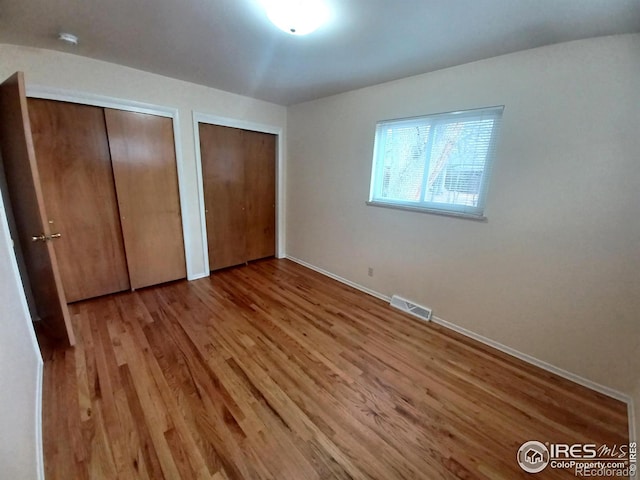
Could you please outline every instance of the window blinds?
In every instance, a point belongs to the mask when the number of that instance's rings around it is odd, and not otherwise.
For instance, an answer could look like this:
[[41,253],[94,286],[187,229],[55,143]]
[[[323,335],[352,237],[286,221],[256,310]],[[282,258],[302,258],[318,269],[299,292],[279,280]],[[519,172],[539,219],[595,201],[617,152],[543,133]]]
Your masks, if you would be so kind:
[[486,191],[495,153],[496,136],[501,122],[503,106],[433,115],[408,119],[392,120],[379,122],[376,128],[370,202],[390,205],[405,206],[443,212],[448,212],[479,217],[483,216]]

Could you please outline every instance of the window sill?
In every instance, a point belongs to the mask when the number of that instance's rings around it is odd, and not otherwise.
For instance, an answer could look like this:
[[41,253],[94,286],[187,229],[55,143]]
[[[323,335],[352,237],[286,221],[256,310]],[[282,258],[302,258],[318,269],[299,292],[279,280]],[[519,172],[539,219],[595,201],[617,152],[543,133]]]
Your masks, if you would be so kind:
[[487,222],[488,220],[486,216],[459,212],[439,210],[420,207],[416,207],[376,201],[368,201],[365,203],[369,206],[381,207],[385,208],[402,210],[414,212],[438,215],[465,219],[482,222]]

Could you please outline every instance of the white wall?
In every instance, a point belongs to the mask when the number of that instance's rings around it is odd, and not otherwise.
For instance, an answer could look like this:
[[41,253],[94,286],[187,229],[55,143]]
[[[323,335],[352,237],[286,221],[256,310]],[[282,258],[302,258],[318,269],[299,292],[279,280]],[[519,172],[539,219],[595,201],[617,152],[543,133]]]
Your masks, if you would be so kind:
[[[640,163],[640,34],[578,41],[511,54],[292,106],[288,109],[287,254],[386,295],[396,293],[433,308],[436,316],[595,382],[631,395],[637,381],[640,340]],[[502,132],[486,208],[487,223],[364,205],[368,197],[375,124],[378,120],[488,106],[505,105]],[[367,277],[367,267],[374,267],[374,277]]]
[[27,85],[51,87],[174,108],[179,110],[181,144],[184,162],[184,188],[181,192],[185,204],[188,249],[193,254],[187,259],[189,270],[195,276],[208,275],[208,266],[204,262],[204,246],[202,240],[201,215],[196,176],[196,162],[192,116],[192,110],[239,121],[284,128],[286,124],[286,111],[285,107],[162,76],[118,65],[69,54],[40,49],[0,44],[0,80],[4,80],[16,71],[24,71]]
[[30,320],[25,298],[19,278],[3,203],[0,196],[0,402],[0,469],[3,478],[15,480],[32,480],[40,477],[42,470],[39,431],[39,404],[42,368],[42,361]]

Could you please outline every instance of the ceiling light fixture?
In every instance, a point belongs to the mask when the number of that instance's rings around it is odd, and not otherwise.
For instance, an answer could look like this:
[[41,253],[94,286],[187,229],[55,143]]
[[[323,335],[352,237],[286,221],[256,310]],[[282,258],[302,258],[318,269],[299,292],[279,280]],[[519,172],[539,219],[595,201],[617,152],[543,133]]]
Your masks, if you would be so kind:
[[70,33],[62,32],[57,36],[59,40],[71,45],[76,46],[78,45],[78,37],[75,35]]
[[329,19],[329,10],[323,0],[262,0],[263,5],[271,22],[279,28],[287,33],[294,35],[305,35],[314,31]]

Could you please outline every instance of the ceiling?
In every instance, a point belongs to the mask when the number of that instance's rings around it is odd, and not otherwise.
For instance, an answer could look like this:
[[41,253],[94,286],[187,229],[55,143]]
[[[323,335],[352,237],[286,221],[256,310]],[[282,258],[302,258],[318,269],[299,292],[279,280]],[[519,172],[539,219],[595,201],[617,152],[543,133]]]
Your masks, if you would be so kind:
[[[640,0],[327,0],[333,16],[325,26],[305,37],[291,36],[275,28],[267,19],[259,0],[0,0],[0,42],[58,50],[120,64],[284,105],[288,105],[387,81],[512,52],[575,39],[640,31]],[[67,46],[56,39],[60,31],[72,32],[81,39],[77,47]]]

